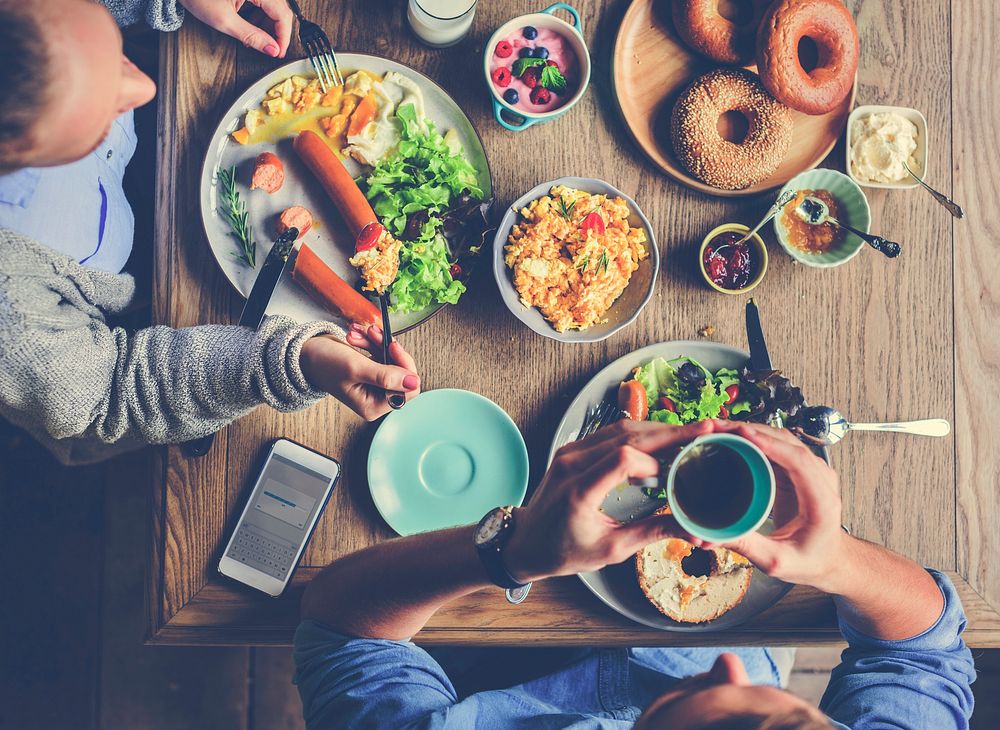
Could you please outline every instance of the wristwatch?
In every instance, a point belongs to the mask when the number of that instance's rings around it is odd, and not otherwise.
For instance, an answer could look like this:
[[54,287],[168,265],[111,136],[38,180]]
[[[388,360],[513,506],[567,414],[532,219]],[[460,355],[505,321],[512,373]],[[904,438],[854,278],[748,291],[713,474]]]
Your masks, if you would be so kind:
[[521,588],[526,585],[514,579],[503,564],[502,552],[514,531],[513,506],[494,508],[482,518],[474,533],[474,544],[481,561],[491,581],[500,588],[511,589]]

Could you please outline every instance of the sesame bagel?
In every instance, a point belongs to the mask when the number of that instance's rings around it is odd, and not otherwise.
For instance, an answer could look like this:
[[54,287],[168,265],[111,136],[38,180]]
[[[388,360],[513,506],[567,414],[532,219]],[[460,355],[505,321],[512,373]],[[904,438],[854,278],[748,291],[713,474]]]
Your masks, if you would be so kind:
[[[859,59],[859,37],[853,17],[841,0],[780,0],[768,9],[760,25],[757,40],[757,63],[762,83],[775,98],[794,109],[812,115],[824,114],[833,110],[844,100],[853,87]],[[803,68],[799,56],[799,43],[804,38],[810,38],[816,45],[818,52],[817,66],[808,72]]]
[[[714,187],[730,190],[745,189],[767,178],[778,168],[790,144],[793,126],[790,110],[773,98],[761,84],[756,75],[744,69],[718,69],[696,78],[679,97],[673,109],[671,120],[671,138],[674,151],[681,164],[695,177]],[[717,127],[720,116],[730,111],[738,111],[746,117],[750,126],[742,142],[731,142],[722,137]]]
[[[724,548],[700,549],[679,538],[669,538],[645,547],[636,554],[636,568],[639,586],[649,601],[662,613],[675,621],[686,623],[700,623],[716,619],[740,603],[748,590],[752,576],[753,568],[745,557]],[[696,575],[690,575],[685,571],[684,562],[688,557],[702,563]],[[657,513],[669,512],[669,507]]]
[[730,20],[719,13],[719,0],[674,0],[672,4],[672,14],[675,28],[678,34],[692,50],[708,58],[722,63],[742,66],[753,63],[756,51],[755,45],[757,29],[770,0],[750,0],[747,17]]

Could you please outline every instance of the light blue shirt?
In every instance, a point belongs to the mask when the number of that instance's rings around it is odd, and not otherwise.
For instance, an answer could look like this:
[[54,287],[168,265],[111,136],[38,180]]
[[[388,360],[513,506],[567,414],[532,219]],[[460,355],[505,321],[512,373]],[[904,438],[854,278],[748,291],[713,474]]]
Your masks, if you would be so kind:
[[[534,678],[470,690],[461,686],[471,667],[468,654],[458,674],[441,652],[429,653],[410,642],[350,638],[316,622],[304,620],[295,634],[296,679],[310,730],[342,728],[428,728],[483,729],[630,728],[648,704],[682,678],[708,670],[721,652],[730,651],[741,657],[754,683],[778,685],[779,672],[770,650],[762,648],[691,648],[588,649],[566,654],[539,675],[541,653],[538,649],[508,650],[507,658],[488,658],[488,650],[481,650],[480,669],[471,668],[473,679],[505,663]],[[970,685],[976,678],[971,654],[960,637],[966,623],[961,603],[948,577],[930,570],[945,597],[945,607],[936,624],[920,635],[903,641],[883,641],[866,636],[842,623],[841,630],[849,645],[831,679],[820,705],[837,727],[864,730],[879,728],[967,728],[974,704]]]
[[134,215],[123,190],[123,176],[137,146],[131,110],[114,121],[109,133],[96,150],[77,162],[55,167],[27,168],[0,177],[0,227],[13,230],[70,257],[85,266],[113,273],[121,273],[132,250],[134,231]]

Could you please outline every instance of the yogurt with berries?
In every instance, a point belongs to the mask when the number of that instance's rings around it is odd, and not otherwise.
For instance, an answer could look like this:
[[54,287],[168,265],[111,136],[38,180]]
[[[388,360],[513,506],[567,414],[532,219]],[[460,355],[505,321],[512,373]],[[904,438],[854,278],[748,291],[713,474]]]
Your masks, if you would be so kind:
[[579,80],[579,64],[573,49],[564,37],[553,29],[525,26],[514,30],[487,51],[491,54],[490,71],[491,81],[498,96],[514,109],[535,114],[548,112],[563,106],[575,94]]

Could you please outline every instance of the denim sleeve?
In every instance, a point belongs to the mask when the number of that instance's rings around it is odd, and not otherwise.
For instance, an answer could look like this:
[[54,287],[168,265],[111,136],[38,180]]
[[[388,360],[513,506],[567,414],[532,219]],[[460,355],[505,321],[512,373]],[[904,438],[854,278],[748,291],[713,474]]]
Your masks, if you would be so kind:
[[885,641],[866,636],[842,621],[840,630],[850,646],[843,653],[820,704],[829,717],[856,730],[875,728],[968,728],[973,706],[971,686],[976,677],[972,655],[960,636],[966,625],[966,617],[954,586],[946,576],[934,570],[929,570],[943,594],[945,606],[936,623],[920,635],[902,641]]
[[306,620],[297,629],[294,640],[295,680],[301,697],[306,725],[311,730],[333,728],[399,728],[426,727],[438,724],[457,701],[455,689],[440,665],[425,651],[408,641],[358,639],[343,635],[320,623]]

